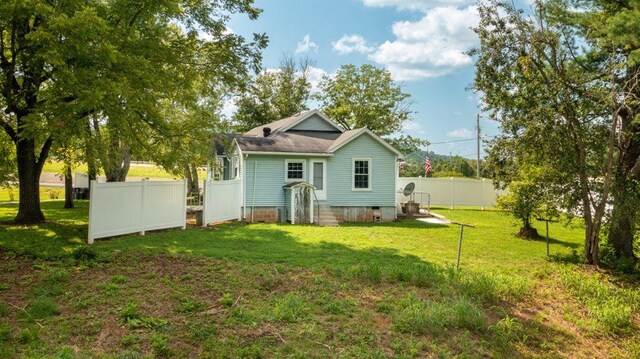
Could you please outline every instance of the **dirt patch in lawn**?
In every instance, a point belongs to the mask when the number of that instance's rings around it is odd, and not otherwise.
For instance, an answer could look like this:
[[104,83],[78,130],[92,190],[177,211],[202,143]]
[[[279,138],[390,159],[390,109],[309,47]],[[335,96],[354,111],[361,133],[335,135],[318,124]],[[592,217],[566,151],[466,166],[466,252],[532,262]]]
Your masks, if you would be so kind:
[[[10,331],[3,338],[4,356],[51,355],[62,352],[88,356],[111,355],[183,357],[371,357],[429,357],[465,355],[475,357],[597,357],[630,356],[622,341],[597,333],[585,333],[575,323],[585,310],[561,287],[538,283],[533,294],[521,300],[489,302],[468,298],[454,284],[416,285],[408,281],[392,281],[384,276],[363,277],[357,268],[347,268],[340,272],[276,264],[258,264],[240,261],[182,256],[125,254],[115,252],[103,263],[43,262],[0,254],[0,300],[10,306],[8,312],[0,320],[9,324]],[[37,298],[49,298],[58,309],[37,320],[22,316],[16,307],[32,310],[27,305]],[[24,333],[31,330],[36,334],[30,336]]]

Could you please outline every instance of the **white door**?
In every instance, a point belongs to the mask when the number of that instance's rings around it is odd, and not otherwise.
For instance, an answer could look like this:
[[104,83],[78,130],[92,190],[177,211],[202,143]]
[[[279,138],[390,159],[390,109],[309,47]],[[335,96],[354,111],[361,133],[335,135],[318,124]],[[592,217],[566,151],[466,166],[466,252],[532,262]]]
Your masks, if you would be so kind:
[[326,177],[326,160],[310,160],[310,183],[316,187],[315,192],[318,200],[326,200],[327,196],[327,192],[326,185],[327,184]]

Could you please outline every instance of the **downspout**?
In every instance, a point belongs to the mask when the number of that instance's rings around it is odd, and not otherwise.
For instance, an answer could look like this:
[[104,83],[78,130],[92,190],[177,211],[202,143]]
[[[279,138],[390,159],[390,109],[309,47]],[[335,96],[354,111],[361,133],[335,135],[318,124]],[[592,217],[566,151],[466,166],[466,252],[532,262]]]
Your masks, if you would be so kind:
[[240,151],[242,160],[241,162],[241,166],[240,170],[241,172],[242,186],[242,208],[243,210],[242,217],[245,221],[246,219],[246,160],[249,156],[245,153],[243,157],[242,151]]
[[257,172],[257,161],[254,161],[254,166],[252,195],[252,206],[251,219],[251,223],[253,223],[254,219],[255,199],[256,176]]

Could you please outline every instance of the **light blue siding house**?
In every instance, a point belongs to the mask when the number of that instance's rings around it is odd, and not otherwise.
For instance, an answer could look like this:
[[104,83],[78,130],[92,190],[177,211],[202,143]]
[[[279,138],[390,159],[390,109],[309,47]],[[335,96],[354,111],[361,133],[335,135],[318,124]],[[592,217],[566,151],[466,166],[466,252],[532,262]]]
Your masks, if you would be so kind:
[[341,222],[393,221],[396,217],[396,179],[398,171],[398,163],[402,156],[400,152],[365,127],[346,131],[318,111],[313,110],[258,127],[235,137],[235,150],[228,168],[235,168],[233,174],[243,182],[242,213],[246,221],[294,221],[298,223],[318,223],[322,225],[336,225]]

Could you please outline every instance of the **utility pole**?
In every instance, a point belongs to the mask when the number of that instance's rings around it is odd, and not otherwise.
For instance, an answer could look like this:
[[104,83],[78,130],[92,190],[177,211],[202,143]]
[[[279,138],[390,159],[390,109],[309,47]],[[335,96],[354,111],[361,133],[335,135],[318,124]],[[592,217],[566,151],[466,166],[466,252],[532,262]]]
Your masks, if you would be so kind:
[[477,178],[480,179],[480,128],[479,124],[480,118],[480,114],[477,114],[477,122],[476,126],[477,134],[477,163],[476,170]]

